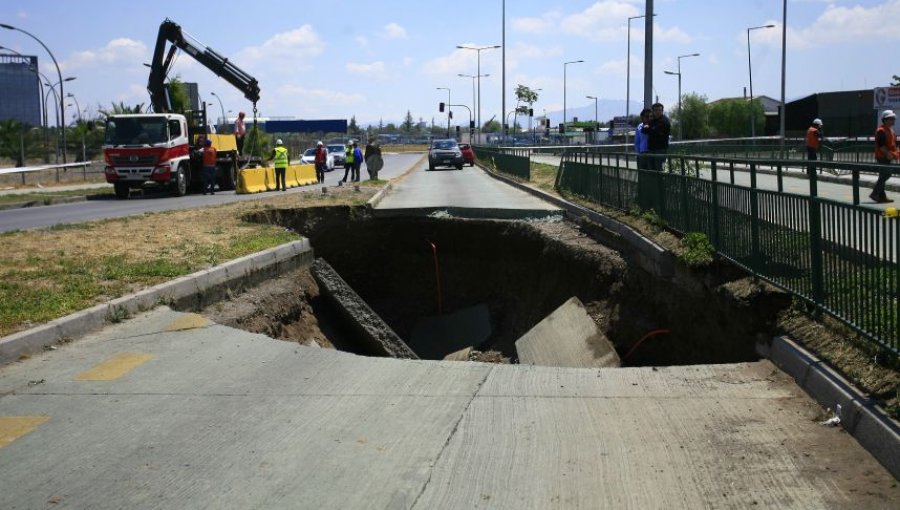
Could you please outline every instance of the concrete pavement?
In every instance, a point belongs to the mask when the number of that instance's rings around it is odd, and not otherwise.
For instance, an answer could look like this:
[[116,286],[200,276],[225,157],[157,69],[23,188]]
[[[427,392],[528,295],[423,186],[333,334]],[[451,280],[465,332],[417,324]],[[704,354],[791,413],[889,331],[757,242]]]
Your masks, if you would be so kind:
[[0,449],[0,508],[25,508],[511,508],[897,508],[900,492],[894,479],[845,432],[816,423],[819,410],[793,382],[767,361],[734,365],[611,369],[577,369],[367,358],[331,350],[310,348],[216,325],[198,316],[160,308],[66,346],[0,369],[0,417],[29,417],[17,430],[27,430]]

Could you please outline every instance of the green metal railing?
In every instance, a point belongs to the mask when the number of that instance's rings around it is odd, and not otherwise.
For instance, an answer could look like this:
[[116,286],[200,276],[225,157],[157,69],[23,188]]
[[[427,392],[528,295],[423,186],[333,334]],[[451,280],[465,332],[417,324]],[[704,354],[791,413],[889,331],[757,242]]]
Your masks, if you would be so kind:
[[[789,291],[852,328],[875,344],[896,355],[900,354],[900,297],[898,293],[898,243],[900,239],[900,219],[886,218],[880,210],[816,197],[816,171],[812,172],[809,196],[761,189],[756,186],[757,165],[779,168],[791,163],[783,161],[740,160],[669,155],[665,172],[637,169],[634,154],[569,151],[562,158],[556,188],[608,207],[627,211],[637,208],[655,211],[671,229],[681,233],[700,232],[707,235],[719,255],[755,275]],[[732,173],[735,166],[747,167],[751,174],[751,186],[734,185],[733,180],[719,180],[720,173]],[[697,177],[701,166],[711,174],[704,178]],[[857,179],[860,168],[846,164]],[[832,165],[836,163],[818,162],[813,166]]]
[[500,149],[481,147],[473,147],[476,158],[482,163],[500,172],[509,174],[525,180],[530,180],[531,176],[530,171],[530,154],[528,150],[520,149]]

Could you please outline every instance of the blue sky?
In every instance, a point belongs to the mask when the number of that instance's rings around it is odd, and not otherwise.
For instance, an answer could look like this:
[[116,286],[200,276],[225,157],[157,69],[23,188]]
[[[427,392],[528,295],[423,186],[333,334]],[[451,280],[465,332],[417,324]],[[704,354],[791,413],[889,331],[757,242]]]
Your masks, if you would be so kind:
[[[476,52],[456,49],[457,45],[502,44],[502,0],[277,1],[157,2],[30,0],[4,0],[0,22],[30,31],[52,50],[66,76],[77,77],[65,87],[90,114],[114,102],[147,103],[147,70],[160,22],[169,17],[199,41],[211,47],[259,80],[261,88],[260,115],[310,119],[355,117],[362,124],[402,120],[408,109],[416,119],[446,123],[436,104],[447,99],[447,92],[436,87],[450,87],[451,103],[473,104],[473,80],[457,74],[476,75]],[[607,100],[625,100],[626,18],[644,13],[644,0],[507,0],[506,5],[506,110],[515,108],[514,88],[520,83],[540,90],[535,114],[563,109],[563,61],[585,60],[567,67],[566,102],[569,108],[593,106],[588,94]],[[655,0],[654,94],[671,110],[677,103],[677,79],[662,72],[677,69],[677,55],[700,53],[699,57],[682,59],[682,91],[703,94],[711,100],[742,95],[748,85],[747,28],[772,23],[776,28],[751,32],[754,94],[780,98],[781,32],[782,0]],[[865,89],[887,85],[900,70],[893,62],[900,32],[894,28],[900,16],[900,0],[788,0],[787,99],[822,91]],[[185,55],[180,55],[174,71],[185,81],[197,81],[202,98],[220,109],[212,91],[222,99],[225,110],[250,112],[251,106],[238,91]],[[482,122],[501,112],[501,49],[481,52],[481,78]],[[42,73],[56,77],[56,71],[44,50],[34,40],[16,31],[0,30],[0,46],[40,57]],[[631,99],[640,101],[643,96],[643,20],[632,21]]]

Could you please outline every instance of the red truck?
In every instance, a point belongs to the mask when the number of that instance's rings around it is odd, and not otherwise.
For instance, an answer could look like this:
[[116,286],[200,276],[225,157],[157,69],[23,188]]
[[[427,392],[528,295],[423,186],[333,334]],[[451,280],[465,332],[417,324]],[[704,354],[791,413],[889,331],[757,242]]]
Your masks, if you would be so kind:
[[168,19],[161,24],[153,58],[148,88],[154,113],[112,115],[107,118],[104,147],[105,171],[106,180],[114,185],[116,196],[122,200],[129,197],[131,189],[143,187],[147,182],[171,188],[175,196],[183,196],[193,189],[199,189],[202,182],[202,163],[199,150],[205,138],[211,139],[218,155],[216,180],[220,190],[235,189],[239,169],[246,160],[239,155],[234,134],[215,134],[206,121],[206,107],[183,114],[173,112],[169,91],[165,83],[176,50],[181,49],[244,93],[245,97],[251,101],[255,112],[260,90],[257,81],[210,48],[201,45],[182,30],[180,26]]

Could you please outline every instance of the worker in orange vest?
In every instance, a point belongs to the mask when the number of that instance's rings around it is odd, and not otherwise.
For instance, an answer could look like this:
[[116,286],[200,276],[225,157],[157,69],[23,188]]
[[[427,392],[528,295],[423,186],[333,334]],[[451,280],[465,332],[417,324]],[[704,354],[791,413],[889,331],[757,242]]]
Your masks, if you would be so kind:
[[[821,129],[823,125],[821,119],[817,118],[813,120],[812,125],[807,129],[806,139],[807,159],[810,161],[815,161],[819,159],[818,154],[821,146],[822,134]],[[808,171],[810,174],[815,172],[815,165],[808,165]],[[823,169],[819,168],[819,173],[821,173]]]
[[207,138],[204,143],[202,158],[203,166],[203,194],[214,194],[215,188],[215,179],[217,160],[217,152],[212,144],[212,140]]
[[885,110],[881,115],[882,125],[876,130],[875,141],[875,157],[880,166],[879,171],[879,176],[877,181],[870,196],[872,200],[878,203],[886,203],[894,201],[885,196],[885,186],[886,182],[892,173],[891,164],[892,161],[900,160],[900,152],[898,150],[895,132],[893,128],[896,120],[896,114],[891,110]]

